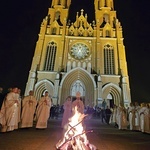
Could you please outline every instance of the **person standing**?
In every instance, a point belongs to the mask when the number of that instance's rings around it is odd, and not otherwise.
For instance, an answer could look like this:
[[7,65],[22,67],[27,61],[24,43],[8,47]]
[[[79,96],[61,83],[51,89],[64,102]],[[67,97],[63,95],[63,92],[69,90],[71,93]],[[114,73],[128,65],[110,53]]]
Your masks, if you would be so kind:
[[120,104],[120,106],[119,106],[117,111],[118,121],[118,129],[127,129],[128,122],[127,121],[126,114],[126,110],[124,106],[122,105],[124,104]]
[[61,125],[63,129],[65,126],[68,122],[70,117],[71,117],[72,113],[72,103],[71,98],[69,95],[66,99],[65,104],[64,102],[63,108],[64,112],[63,113],[62,124]]
[[20,121],[20,103],[19,98],[18,89],[17,87],[13,87],[11,92],[7,94],[6,99],[4,102],[6,114],[5,113],[6,125],[6,131],[12,131],[16,129],[18,129],[18,124]]
[[44,96],[39,100],[36,112],[36,121],[37,119],[36,128],[39,129],[43,129],[47,128],[47,122],[49,118],[50,114],[51,102],[51,97],[50,99],[48,91],[46,91]]
[[37,101],[35,97],[33,95],[34,92],[33,91],[29,91],[29,95],[24,97],[22,101],[22,107],[21,122],[21,128],[26,128],[33,127],[33,120],[36,107],[37,103]]
[[133,129],[139,131],[140,129],[140,116],[139,112],[141,107],[140,106],[138,102],[135,102],[134,107],[135,105],[135,129]]
[[141,107],[139,111],[140,117],[140,128],[141,132],[145,133],[146,131],[148,134],[149,130],[149,108],[148,108],[146,103],[141,103]]
[[101,113],[101,120],[103,124],[105,120],[106,123],[106,117],[105,110],[102,106]]
[[82,93],[78,92],[76,94],[76,100],[72,102],[72,111],[74,112],[75,111],[75,107],[77,107],[77,111],[82,114],[84,114],[84,106],[83,102],[80,98],[81,94]]
[[112,113],[109,107],[107,105],[107,108],[105,110],[106,120],[106,122],[109,126],[110,117]]
[[115,128],[118,128],[117,119],[117,105],[114,104],[113,106],[112,113],[112,123],[113,123]]
[[4,117],[5,112],[4,108],[3,103],[5,97],[3,93],[3,89],[4,88],[0,87],[0,130],[1,132],[1,128],[5,125],[5,115]]
[[130,105],[128,111],[128,115],[129,121],[128,119],[129,123],[129,127],[131,127],[128,129],[133,130],[134,130],[135,122],[135,107],[133,103],[130,103]]

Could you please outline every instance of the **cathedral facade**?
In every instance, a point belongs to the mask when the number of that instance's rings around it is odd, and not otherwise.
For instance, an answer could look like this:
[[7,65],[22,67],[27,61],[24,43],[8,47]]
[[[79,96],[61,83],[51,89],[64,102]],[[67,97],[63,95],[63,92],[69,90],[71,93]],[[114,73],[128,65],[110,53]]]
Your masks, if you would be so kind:
[[127,106],[131,101],[129,79],[126,60],[125,47],[123,41],[122,27],[116,15],[116,11],[114,9],[114,5],[113,0],[94,0],[95,17],[93,22],[88,22],[88,14],[85,13],[83,9],[76,13],[76,18],[74,22],[68,21],[69,9],[71,4],[71,0],[52,0],[52,3],[47,15],[42,21],[38,40],[36,46],[28,79],[25,91],[25,95],[28,95],[29,91],[34,90],[35,97],[39,100],[45,91],[49,92],[53,100],[53,103],[62,105],[69,94],[74,99],[78,91],[80,91],[82,100],[83,100],[85,105],[93,106],[96,105],[102,106],[104,101],[110,107],[114,104],[118,105],[121,103]]

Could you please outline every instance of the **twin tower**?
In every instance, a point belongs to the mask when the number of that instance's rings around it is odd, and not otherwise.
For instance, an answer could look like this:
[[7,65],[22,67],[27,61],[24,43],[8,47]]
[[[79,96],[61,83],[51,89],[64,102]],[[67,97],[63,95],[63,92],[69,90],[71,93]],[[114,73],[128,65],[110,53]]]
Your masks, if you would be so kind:
[[128,75],[125,48],[123,41],[122,26],[117,18],[113,0],[93,0],[94,3],[95,17],[92,22],[88,22],[88,14],[82,9],[76,12],[76,17],[74,22],[68,19],[71,4],[71,0],[52,0],[52,3],[47,15],[42,21],[40,31],[33,58],[32,63],[27,82],[25,91],[25,95],[28,95],[29,91],[34,90],[35,97],[39,100],[46,90],[49,92],[53,100],[53,104],[63,104],[67,96],[71,96],[74,101],[77,92],[80,91],[82,100],[84,101],[85,106],[94,106],[96,105],[103,106],[104,103],[111,108],[114,104],[118,105],[123,104],[127,107],[131,101],[130,92],[129,77]]

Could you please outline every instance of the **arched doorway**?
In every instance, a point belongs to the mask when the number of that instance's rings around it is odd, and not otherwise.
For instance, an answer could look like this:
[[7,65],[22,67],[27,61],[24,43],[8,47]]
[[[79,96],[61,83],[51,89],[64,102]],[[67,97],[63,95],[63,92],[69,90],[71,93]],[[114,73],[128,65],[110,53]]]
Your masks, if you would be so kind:
[[106,102],[108,107],[111,108],[113,108],[114,104],[114,100],[112,94],[110,92],[107,96]]
[[119,105],[122,101],[121,92],[121,88],[117,85],[112,83],[108,83],[107,85],[106,83],[102,89],[103,100],[107,100],[107,104],[109,104],[111,106],[114,104],[118,106],[119,106]]
[[94,94],[96,89],[96,85],[92,75],[84,69],[80,67],[77,67],[71,70],[67,73],[65,75],[62,80],[60,84],[60,93],[59,98],[60,96],[59,103],[62,105],[64,102],[65,98],[69,95],[70,95],[74,98],[76,96],[76,92],[79,91],[81,93],[81,97],[83,100],[85,104],[85,106],[88,105],[93,105],[95,100],[96,99]]
[[45,80],[42,80],[36,83],[35,86],[34,94],[37,100],[39,100],[45,91],[48,91],[50,96],[52,97],[53,95],[54,87],[53,83],[48,80],[44,79]]

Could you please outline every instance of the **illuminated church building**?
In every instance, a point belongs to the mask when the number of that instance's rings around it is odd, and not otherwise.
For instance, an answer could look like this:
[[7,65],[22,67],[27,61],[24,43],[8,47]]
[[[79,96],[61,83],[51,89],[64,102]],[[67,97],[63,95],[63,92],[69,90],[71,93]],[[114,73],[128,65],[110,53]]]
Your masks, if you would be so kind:
[[25,92],[27,96],[30,90],[34,90],[34,93],[38,101],[45,91],[49,92],[53,100],[53,103],[62,105],[66,99],[66,97],[70,95],[74,99],[78,90],[80,91],[82,100],[83,100],[86,106],[88,105],[92,106],[97,105],[101,106],[104,101],[110,106],[114,104],[118,105],[121,103],[127,106],[131,101],[129,79],[126,60],[125,47],[123,41],[122,27],[116,16],[116,12],[114,9],[114,5],[113,0],[94,0],[95,16],[92,23],[88,21],[88,14],[82,9],[76,12],[76,18],[74,22],[69,21],[69,9],[71,4],[71,0],[52,0],[51,8],[49,8],[47,16],[42,21],[38,40],[36,44],[35,52],[33,58],[32,63],[27,82]]

